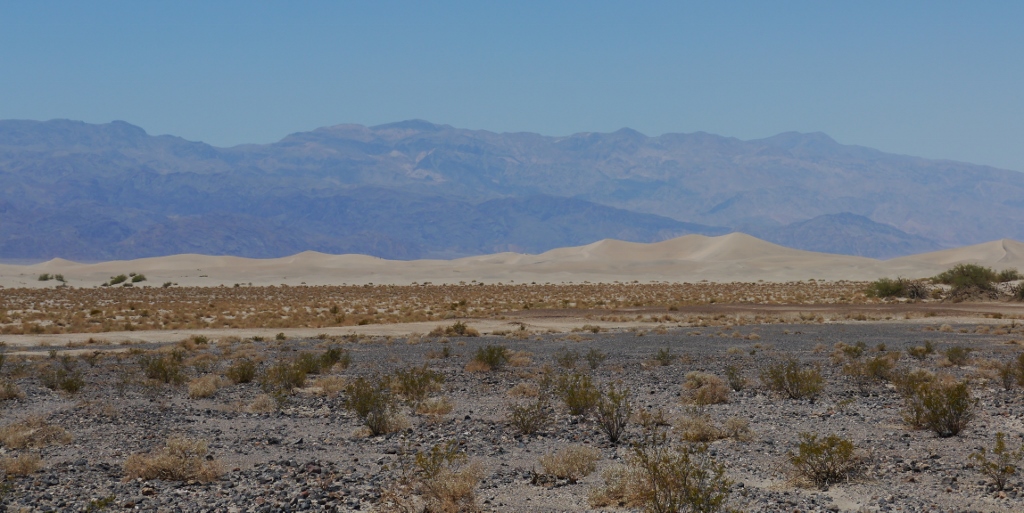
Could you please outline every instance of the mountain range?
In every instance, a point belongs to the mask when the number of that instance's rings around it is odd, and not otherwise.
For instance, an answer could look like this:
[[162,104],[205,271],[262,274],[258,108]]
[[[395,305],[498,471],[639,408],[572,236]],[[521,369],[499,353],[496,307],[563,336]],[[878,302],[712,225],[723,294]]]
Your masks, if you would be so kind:
[[339,125],[290,135],[275,143],[221,148],[168,135],[154,136],[126,122],[91,124],[66,120],[38,121],[0,120],[0,259],[44,260],[56,257],[92,261],[193,253],[269,258],[311,250],[329,253],[359,253],[394,259],[449,258],[506,251],[534,253],[611,238],[636,242],[655,242],[689,234],[716,236],[738,230],[792,248],[880,258],[887,258],[1005,238],[1024,239],[1024,173],[957,162],[903,156],[838,143],[822,133],[790,133],[748,141],[702,133],[647,136],[626,128],[613,133],[584,133],[561,137],[468,130],[416,120],[377,126]]

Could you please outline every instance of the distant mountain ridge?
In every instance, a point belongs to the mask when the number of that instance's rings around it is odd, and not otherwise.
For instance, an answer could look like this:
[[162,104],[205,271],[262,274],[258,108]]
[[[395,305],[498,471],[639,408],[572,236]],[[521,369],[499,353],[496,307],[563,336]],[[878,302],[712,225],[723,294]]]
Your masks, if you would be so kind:
[[377,126],[339,125],[289,135],[277,143],[220,148],[171,136],[152,136],[125,121],[98,125],[66,120],[27,121],[0,121],[0,258],[104,260],[193,252],[270,258],[310,250],[332,253],[363,253],[390,258],[456,257],[506,250],[534,253],[611,238],[649,243],[687,234],[719,235],[737,229],[789,247],[876,257],[889,257],[1004,238],[1024,239],[1024,174],[982,166],[888,154],[867,148],[839,144],[824,134],[786,133],[752,142],[702,133],[647,136],[626,128],[609,134],[585,133],[562,137],[466,130],[415,120]]

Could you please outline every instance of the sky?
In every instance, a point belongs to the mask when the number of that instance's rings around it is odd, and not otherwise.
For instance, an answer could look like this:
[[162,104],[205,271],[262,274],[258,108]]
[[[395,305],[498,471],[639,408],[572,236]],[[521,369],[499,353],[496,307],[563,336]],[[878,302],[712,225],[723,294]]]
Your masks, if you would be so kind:
[[752,140],[788,131],[825,132],[840,142],[930,158],[945,158],[1024,171],[1024,2],[801,1],[739,2],[469,1],[465,2],[325,1],[0,1],[0,119],[73,119],[96,123],[125,120],[155,134],[171,134],[220,146],[277,141],[290,133],[343,123],[373,125],[417,118],[464,128],[560,135],[632,128],[648,135],[701,131]]

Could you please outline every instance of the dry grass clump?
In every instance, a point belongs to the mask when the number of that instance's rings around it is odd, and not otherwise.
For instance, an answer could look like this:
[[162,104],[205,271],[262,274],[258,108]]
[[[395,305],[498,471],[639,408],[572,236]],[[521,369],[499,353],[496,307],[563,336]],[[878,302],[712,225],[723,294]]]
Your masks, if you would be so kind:
[[703,414],[692,414],[680,418],[676,423],[675,428],[681,438],[689,442],[710,442],[730,436],[717,426],[713,421],[710,416]]
[[328,397],[336,397],[347,385],[347,380],[342,376],[331,375],[329,376],[323,376],[318,378],[313,382],[312,386],[316,389],[318,394]]
[[224,472],[218,460],[207,460],[207,442],[181,437],[171,437],[166,442],[165,446],[149,453],[140,453],[129,456],[123,465],[127,477],[148,480],[159,479],[167,481],[190,481],[209,482],[219,479]]
[[701,372],[694,371],[686,374],[683,386],[683,396],[685,401],[698,406],[702,406],[725,403],[729,402],[729,388],[722,379],[714,375]]
[[538,386],[532,383],[524,382],[519,382],[509,390],[507,394],[511,397],[516,397],[521,398],[526,397],[535,398],[539,396],[540,390]]
[[577,445],[563,448],[555,452],[546,454],[540,457],[538,461],[546,475],[552,476],[558,479],[565,479],[571,484],[575,484],[578,480],[591,474],[596,468],[596,463],[600,456],[599,451],[593,448]]
[[211,374],[192,379],[188,384],[188,394],[190,398],[194,399],[211,397],[221,388],[226,384],[224,378],[218,375]]
[[253,413],[269,413],[277,410],[278,404],[276,400],[268,394],[260,394],[249,404],[248,409]]
[[34,473],[38,471],[42,468],[42,461],[39,455],[30,453],[13,456],[0,458],[0,476],[4,475],[13,476],[26,476]]
[[0,378],[0,401],[12,400],[17,399],[21,399],[25,397],[24,393],[13,380],[7,380]]
[[63,427],[51,425],[41,417],[31,417],[23,421],[9,424],[0,429],[0,445],[10,449],[41,448],[57,444],[66,444],[71,442],[72,437]]
[[412,470],[384,490],[375,510],[387,513],[407,513],[413,511],[436,513],[456,513],[481,511],[476,503],[475,490],[483,474],[482,466],[475,462],[466,463],[466,455],[460,451],[458,443],[454,441],[442,444],[437,444],[427,451],[421,451],[414,454],[410,462],[407,455],[402,455],[407,462],[404,466]]
[[591,493],[588,501],[591,506],[597,508],[615,507],[633,509],[644,505],[645,501],[644,492],[644,475],[641,469],[631,465],[616,464],[608,468],[602,473],[603,485],[594,489]]
[[416,413],[421,415],[438,416],[443,416],[454,410],[454,402],[447,397],[436,397],[427,399],[418,405],[416,409]]

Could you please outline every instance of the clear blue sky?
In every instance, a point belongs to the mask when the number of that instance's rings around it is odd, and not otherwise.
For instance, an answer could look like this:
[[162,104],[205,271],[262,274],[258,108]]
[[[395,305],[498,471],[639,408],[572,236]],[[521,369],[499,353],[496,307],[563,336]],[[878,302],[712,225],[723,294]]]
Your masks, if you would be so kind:
[[377,124],[413,118],[494,131],[529,131],[552,135],[630,127],[648,134],[703,131],[746,139],[765,137],[784,131],[824,131],[841,142],[919,156],[962,160],[1024,171],[1024,2],[784,2],[604,2],[594,1],[438,2],[72,1],[0,1],[0,118],[37,119],[67,118],[95,122],[123,119],[156,134],[168,133],[221,146],[277,140],[289,133],[340,123]]

